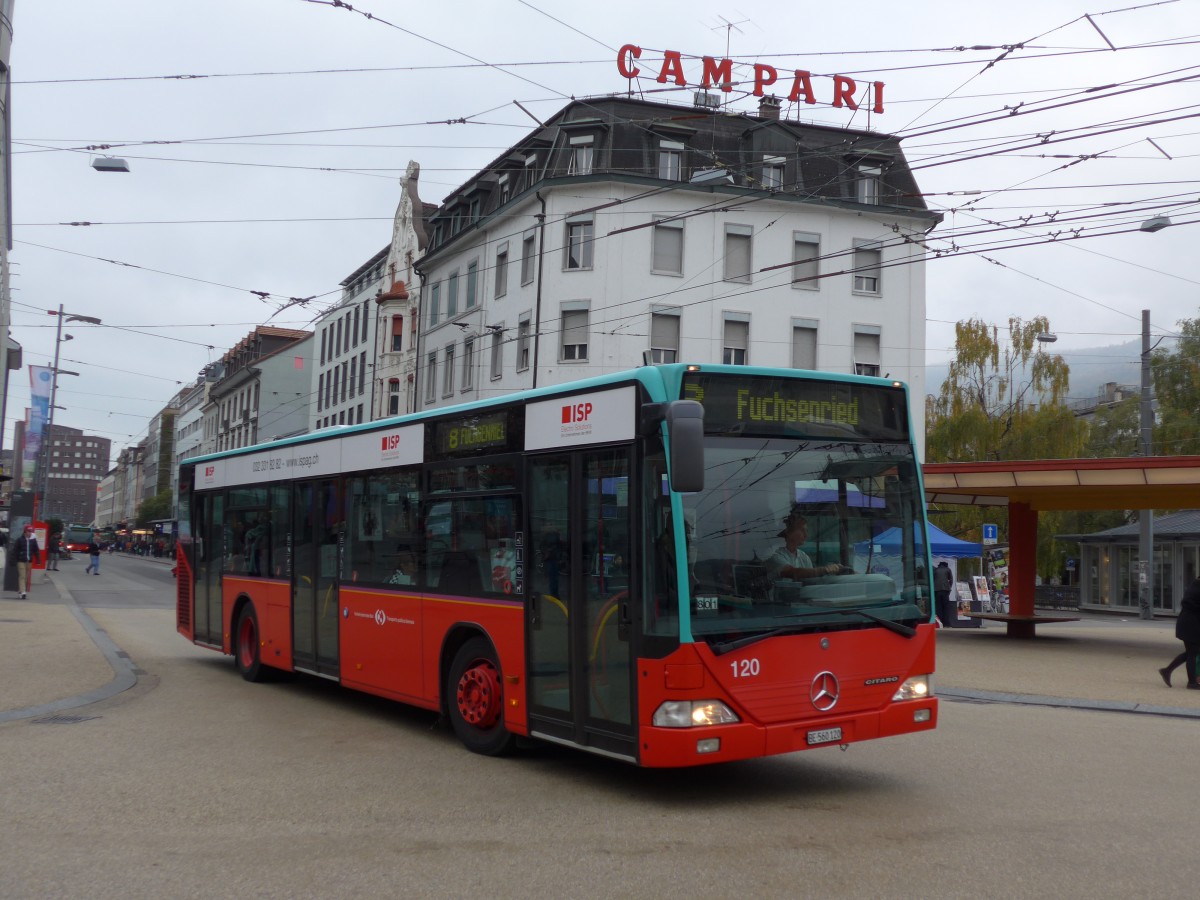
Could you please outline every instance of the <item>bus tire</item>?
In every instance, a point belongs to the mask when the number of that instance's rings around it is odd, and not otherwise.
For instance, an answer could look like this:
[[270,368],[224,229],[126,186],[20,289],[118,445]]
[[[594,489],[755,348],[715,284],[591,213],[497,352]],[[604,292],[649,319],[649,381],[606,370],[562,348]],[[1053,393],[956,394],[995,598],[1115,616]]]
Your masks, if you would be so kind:
[[514,736],[505,728],[501,673],[496,654],[489,641],[480,635],[468,640],[456,653],[448,673],[446,688],[446,695],[449,717],[455,734],[469,751],[490,756],[501,756],[511,751],[515,742]]
[[261,661],[261,633],[258,626],[257,617],[252,603],[246,603],[240,612],[234,634],[234,656],[239,671],[244,679],[250,682],[259,682],[266,679],[265,667]]

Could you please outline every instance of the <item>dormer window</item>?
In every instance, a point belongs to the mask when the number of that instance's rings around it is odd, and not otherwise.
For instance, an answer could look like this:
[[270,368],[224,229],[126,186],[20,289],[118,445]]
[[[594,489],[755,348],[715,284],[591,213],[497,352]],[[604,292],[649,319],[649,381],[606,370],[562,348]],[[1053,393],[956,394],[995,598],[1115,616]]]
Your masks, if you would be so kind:
[[685,145],[680,142],[664,140],[659,142],[658,161],[658,178],[662,180],[675,181],[681,181],[683,173],[683,156]]
[[783,188],[785,169],[785,157],[773,156],[766,156],[763,160],[762,176],[761,180],[763,188],[770,190],[779,190]]
[[501,205],[507,202],[511,197],[511,183],[509,174],[506,173],[499,176],[498,185],[499,202]]
[[590,136],[574,137],[570,139],[570,156],[567,175],[588,175],[592,173],[593,161],[594,139]]
[[522,175],[522,190],[529,189],[535,183],[537,158],[537,154],[529,154],[524,161],[524,167]]
[[855,199],[861,204],[877,205],[882,202],[882,183],[883,167],[879,162],[864,161],[857,163],[854,170],[855,182]]

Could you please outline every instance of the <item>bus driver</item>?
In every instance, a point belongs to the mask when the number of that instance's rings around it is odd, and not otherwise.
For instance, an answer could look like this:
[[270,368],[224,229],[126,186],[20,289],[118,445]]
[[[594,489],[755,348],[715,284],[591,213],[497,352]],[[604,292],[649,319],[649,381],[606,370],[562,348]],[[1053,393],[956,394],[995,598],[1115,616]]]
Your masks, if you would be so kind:
[[784,546],[777,549],[765,563],[767,572],[772,581],[782,579],[800,580],[836,574],[842,571],[842,567],[836,563],[815,567],[810,558],[801,548],[808,536],[807,520],[799,508],[793,507],[783,521],[783,528],[777,535],[785,541]]

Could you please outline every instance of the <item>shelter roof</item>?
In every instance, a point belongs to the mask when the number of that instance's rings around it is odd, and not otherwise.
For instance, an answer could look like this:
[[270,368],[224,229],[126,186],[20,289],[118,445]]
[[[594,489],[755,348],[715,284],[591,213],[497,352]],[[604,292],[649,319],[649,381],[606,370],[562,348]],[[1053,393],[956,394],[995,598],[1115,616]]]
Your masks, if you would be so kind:
[[1200,456],[1155,457],[947,463],[927,463],[922,467],[927,502],[984,505],[1006,505],[1012,502],[1023,503],[1035,510],[1141,509],[1151,508],[1168,509],[1200,508]]

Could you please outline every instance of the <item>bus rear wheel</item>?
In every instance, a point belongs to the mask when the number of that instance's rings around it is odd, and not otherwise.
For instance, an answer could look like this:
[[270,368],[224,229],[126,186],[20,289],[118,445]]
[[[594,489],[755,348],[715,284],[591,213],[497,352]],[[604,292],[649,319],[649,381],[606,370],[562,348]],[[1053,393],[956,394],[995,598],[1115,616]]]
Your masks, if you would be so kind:
[[238,669],[244,679],[251,682],[265,681],[266,673],[260,657],[261,640],[256,614],[251,603],[247,603],[240,612],[235,631],[234,654]]
[[467,641],[455,655],[448,674],[446,692],[449,717],[455,734],[470,751],[484,755],[495,756],[504,755],[512,749],[516,738],[505,729],[503,718],[503,692],[499,665],[495,652],[488,641],[482,637],[474,637]]

